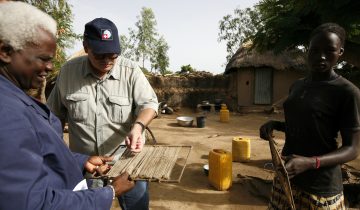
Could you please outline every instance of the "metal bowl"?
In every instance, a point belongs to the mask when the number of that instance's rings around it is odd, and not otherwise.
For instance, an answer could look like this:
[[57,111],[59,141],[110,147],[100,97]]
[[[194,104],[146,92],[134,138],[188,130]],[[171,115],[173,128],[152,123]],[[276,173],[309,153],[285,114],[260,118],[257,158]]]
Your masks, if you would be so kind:
[[206,176],[208,176],[209,172],[209,165],[207,164],[203,166],[203,169]]
[[209,101],[202,101],[202,105],[209,105]]
[[189,127],[191,127],[193,123],[194,119],[193,117],[183,116],[178,117],[176,118],[177,122],[180,126]]

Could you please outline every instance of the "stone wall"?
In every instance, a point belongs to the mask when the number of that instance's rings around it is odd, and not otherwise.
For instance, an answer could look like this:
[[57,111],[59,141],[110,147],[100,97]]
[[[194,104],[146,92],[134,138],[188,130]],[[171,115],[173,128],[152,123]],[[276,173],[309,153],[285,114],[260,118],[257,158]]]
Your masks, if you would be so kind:
[[236,99],[231,97],[232,88],[230,86],[230,77],[222,75],[197,75],[175,76],[154,76],[152,75],[147,77],[150,83],[154,89],[158,97],[159,102],[165,101],[170,107],[185,107],[194,108],[203,101],[208,101],[212,104],[214,104],[215,99],[222,99],[228,106],[230,110],[236,110]]

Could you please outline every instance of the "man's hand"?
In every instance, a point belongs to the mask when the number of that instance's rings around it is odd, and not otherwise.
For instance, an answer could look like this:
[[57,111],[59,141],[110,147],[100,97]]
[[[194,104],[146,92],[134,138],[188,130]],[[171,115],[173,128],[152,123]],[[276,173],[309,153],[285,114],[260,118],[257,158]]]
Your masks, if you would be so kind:
[[102,175],[107,172],[110,168],[110,166],[106,163],[113,160],[113,157],[101,156],[91,156],[87,161],[84,166],[86,171],[90,173],[94,173],[95,171],[98,175]]
[[144,143],[142,139],[142,127],[138,124],[134,124],[131,130],[128,134],[125,139],[125,142],[128,148],[130,148],[132,152],[141,152],[141,151],[143,147]]
[[260,127],[259,132],[261,138],[265,140],[269,140],[271,136],[272,138],[273,136],[273,132],[276,122],[276,121],[271,120],[267,122]]
[[116,197],[117,196],[121,195],[125,193],[133,188],[135,184],[134,181],[130,181],[129,178],[129,174],[126,172],[114,178],[111,184],[114,188],[115,192]]

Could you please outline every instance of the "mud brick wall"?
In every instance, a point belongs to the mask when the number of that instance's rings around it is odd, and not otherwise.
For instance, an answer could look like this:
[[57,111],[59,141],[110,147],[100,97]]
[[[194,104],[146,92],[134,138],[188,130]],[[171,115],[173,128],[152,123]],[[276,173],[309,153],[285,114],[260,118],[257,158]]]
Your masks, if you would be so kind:
[[[181,107],[194,108],[203,101],[209,101],[212,105],[216,99],[222,99],[231,111],[237,110],[237,98],[236,87],[232,87],[233,82],[230,81],[234,79],[226,75],[210,75],[197,75],[175,76],[167,76],[147,75],[147,78],[157,95],[159,102],[165,101],[171,108]],[[51,81],[50,80],[47,84],[45,94],[47,99],[56,81]]]
[[236,105],[237,99],[232,96],[233,89],[230,84],[230,77],[222,75],[197,75],[175,76],[156,76],[152,75],[147,77],[150,83],[154,89],[157,95],[159,102],[164,101],[171,107],[185,107],[194,108],[203,101],[208,100],[212,105],[216,99],[222,99],[228,106],[230,110],[236,110]]

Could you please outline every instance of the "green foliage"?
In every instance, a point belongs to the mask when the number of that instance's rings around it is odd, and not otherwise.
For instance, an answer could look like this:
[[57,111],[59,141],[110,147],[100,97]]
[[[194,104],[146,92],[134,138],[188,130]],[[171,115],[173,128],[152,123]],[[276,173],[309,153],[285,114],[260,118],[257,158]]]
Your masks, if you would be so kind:
[[120,41],[121,51],[121,55],[126,58],[133,60],[136,60],[135,56],[134,41],[126,36],[127,35],[120,35]]
[[310,34],[313,29],[322,23],[329,22],[334,22],[344,27],[348,34],[347,41],[360,44],[360,1],[356,0],[309,0],[305,1],[289,0],[263,0],[257,6],[261,15],[261,23],[256,34],[250,37],[254,42],[255,48],[261,51],[264,50],[272,50],[278,52],[301,45],[306,47],[308,44]]
[[193,68],[192,68],[190,64],[182,66],[181,67],[181,72],[180,70],[181,75],[183,73],[189,73],[187,72],[191,73],[197,71]]
[[257,32],[257,27],[260,22],[260,16],[259,12],[256,7],[254,8],[247,8],[243,10],[239,9],[235,9],[233,15],[228,15],[224,16],[222,20],[219,23],[219,27],[220,31],[218,35],[219,36],[218,40],[219,42],[224,41],[226,42],[227,54],[228,52],[227,59],[228,61],[239,48],[245,42],[253,35]]
[[138,20],[135,24],[137,30],[135,31],[130,31],[130,35],[135,42],[135,53],[137,60],[142,60],[142,65],[144,68],[144,62],[150,58],[153,49],[156,44],[156,38],[158,34],[156,28],[157,23],[155,19],[155,16],[153,12],[150,8],[147,8],[143,7],[141,12],[141,16],[138,16]]
[[163,75],[169,73],[169,71],[167,71],[167,67],[169,66],[169,59],[167,55],[167,50],[168,52],[169,47],[164,38],[162,37],[156,42],[154,52],[152,52],[152,56],[150,60],[152,64],[152,68],[157,69],[158,69],[161,74]]
[[168,70],[166,70],[161,74],[164,75],[169,74],[173,74],[173,72],[172,71],[167,69]]
[[227,41],[228,60],[240,46],[247,40],[252,40],[254,48],[258,51],[270,50],[279,53],[285,50],[294,49],[302,45],[306,51],[307,49],[311,31],[320,24],[327,22],[335,22],[342,26],[347,31],[346,50],[341,58],[360,67],[359,57],[360,51],[360,0],[306,0],[302,1],[294,0],[261,0],[253,9],[235,10],[233,15],[224,16],[220,23],[219,41]]
[[121,39],[122,55],[130,59],[138,61],[141,60],[142,64],[142,68],[144,68],[146,60],[150,61],[151,65],[151,69],[159,70],[160,73],[163,74],[168,71],[166,69],[169,65],[169,59],[167,54],[169,47],[164,38],[162,37],[158,38],[159,34],[157,33],[156,26],[157,25],[156,21],[155,16],[151,8],[147,8],[143,7],[141,11],[141,15],[138,17],[138,21],[135,23],[136,29],[129,28],[129,36],[121,35],[120,38]]
[[70,6],[66,0],[23,0],[23,1],[35,6],[42,10],[51,16],[55,19],[58,25],[57,32],[57,46],[56,55],[54,59],[54,71],[51,72],[49,78],[47,78],[51,80],[55,78],[59,71],[62,65],[66,60],[65,49],[73,45],[75,39],[79,39],[82,37],[79,35],[74,33],[72,29],[73,15]]

